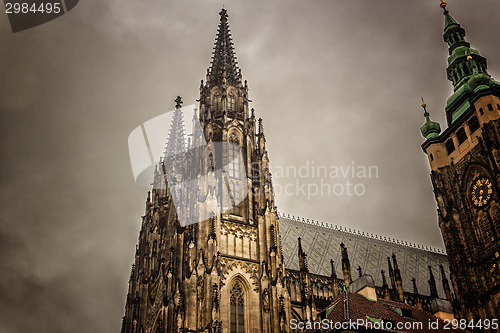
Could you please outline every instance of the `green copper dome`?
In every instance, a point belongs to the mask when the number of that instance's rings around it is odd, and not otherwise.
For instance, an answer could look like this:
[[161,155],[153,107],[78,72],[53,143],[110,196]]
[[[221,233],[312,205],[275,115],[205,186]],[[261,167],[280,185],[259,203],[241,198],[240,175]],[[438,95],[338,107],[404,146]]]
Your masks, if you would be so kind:
[[421,126],[420,130],[424,138],[428,140],[429,139],[437,138],[441,132],[440,124],[431,120],[430,118],[430,114],[427,112],[425,103],[421,103],[424,110],[424,117],[426,118],[426,122]]
[[[443,38],[448,45],[449,52],[447,72],[448,80],[453,83],[454,92],[448,99],[445,110],[448,127],[455,122],[465,113],[470,111],[473,107],[473,99],[477,93],[491,88],[497,84],[490,76],[487,71],[487,60],[475,49],[471,48],[470,43],[466,41],[466,31],[450,14],[446,8],[447,4],[442,0],[440,6],[443,10],[445,24]],[[431,126],[432,122],[429,119],[422,129],[428,131],[436,125]],[[432,132],[427,134],[433,135]]]

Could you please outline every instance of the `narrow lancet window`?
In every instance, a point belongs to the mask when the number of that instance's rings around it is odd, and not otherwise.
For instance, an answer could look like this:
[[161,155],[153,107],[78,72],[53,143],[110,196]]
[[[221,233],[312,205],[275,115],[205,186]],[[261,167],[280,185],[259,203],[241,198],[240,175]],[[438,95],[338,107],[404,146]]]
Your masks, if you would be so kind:
[[222,100],[221,95],[217,93],[217,94],[214,95],[213,100],[213,105],[214,111],[218,112],[222,111]]
[[240,164],[239,143],[236,137],[231,137],[229,146],[228,147],[228,153],[227,151],[228,159],[228,170],[229,177],[233,178],[234,179],[240,179]]
[[234,112],[236,108],[235,105],[235,95],[233,93],[229,93],[228,100],[228,110],[230,113]]
[[230,320],[231,326],[230,333],[244,333],[245,322],[244,319],[244,301],[243,292],[242,288],[238,282],[233,287],[231,291],[230,300]]

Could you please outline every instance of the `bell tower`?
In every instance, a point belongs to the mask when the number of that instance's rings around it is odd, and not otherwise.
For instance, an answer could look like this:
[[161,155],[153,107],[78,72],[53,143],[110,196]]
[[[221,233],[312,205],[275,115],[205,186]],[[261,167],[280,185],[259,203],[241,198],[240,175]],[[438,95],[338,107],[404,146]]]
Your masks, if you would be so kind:
[[[130,281],[122,329],[123,333],[211,332],[230,333],[289,332],[290,302],[285,279],[285,270],[281,251],[278,221],[262,119],[256,121],[253,108],[249,111],[248,87],[237,64],[226,10],[222,8],[212,59],[204,81],[200,84],[199,116],[195,114],[192,137],[185,142],[182,115],[181,98],[177,98],[167,145],[168,152],[157,167],[153,189],[148,196]],[[187,147],[188,154],[178,154]],[[204,177],[219,173],[217,177]]]
[[[228,156],[232,160],[231,150],[233,145],[239,148],[243,156],[241,165],[229,165],[225,175],[229,188],[229,201],[234,203],[234,208],[217,216],[217,246],[221,265],[220,288],[220,320],[222,324],[223,332],[275,332],[288,331],[289,305],[289,297],[285,285],[285,270],[281,250],[277,214],[262,119],[256,121],[254,109],[249,110],[248,87],[247,82],[243,80],[236,58],[229,26],[227,10],[222,9],[211,63],[206,75],[206,82],[200,82],[200,119],[207,142],[222,142],[230,144]],[[244,190],[248,193],[241,203],[233,202],[233,197]],[[242,323],[244,318],[244,330]]]
[[446,8],[446,4],[443,0],[441,4],[445,18],[444,39],[449,48],[447,75],[453,86],[454,92],[447,102],[445,110],[447,123],[446,129],[442,132],[439,124],[431,121],[427,106],[423,103],[425,122],[421,129],[422,134],[426,140],[422,145],[423,151],[427,154],[431,169],[431,177],[438,208],[438,220],[450,262],[452,284],[454,289],[453,306],[456,316],[470,320],[500,318],[500,312],[500,118],[500,83],[492,79],[487,70],[487,62],[465,39],[465,31],[450,14]]

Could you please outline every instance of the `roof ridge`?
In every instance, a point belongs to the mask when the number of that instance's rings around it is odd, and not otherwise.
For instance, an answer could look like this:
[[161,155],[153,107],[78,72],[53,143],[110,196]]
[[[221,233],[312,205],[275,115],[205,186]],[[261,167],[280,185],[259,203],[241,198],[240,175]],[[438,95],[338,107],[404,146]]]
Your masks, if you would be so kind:
[[365,232],[360,231],[353,228],[349,228],[327,222],[320,221],[316,221],[312,219],[305,219],[298,216],[277,212],[279,218],[285,218],[289,220],[314,226],[321,228],[343,232],[355,236],[368,238],[379,241],[398,245],[404,247],[425,251],[441,255],[446,255],[446,251],[438,248],[426,246],[417,243],[413,243],[393,238]]

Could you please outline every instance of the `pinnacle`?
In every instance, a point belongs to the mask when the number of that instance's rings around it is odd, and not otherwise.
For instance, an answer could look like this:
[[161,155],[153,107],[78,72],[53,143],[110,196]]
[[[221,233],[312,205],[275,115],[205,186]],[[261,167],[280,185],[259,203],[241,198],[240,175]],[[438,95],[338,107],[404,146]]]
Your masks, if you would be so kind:
[[215,42],[212,60],[207,76],[207,80],[217,85],[222,84],[225,79],[228,84],[235,85],[241,81],[241,73],[238,67],[229,26],[227,18],[228,19],[227,10],[223,8],[219,14],[220,16],[220,20]]
[[165,159],[169,164],[173,162],[172,159],[174,155],[181,156],[176,154],[181,154],[185,152],[186,145],[185,144],[185,133],[183,116],[182,107],[182,99],[178,95],[174,102],[176,102],[176,108],[173,113],[170,129],[165,150]]

